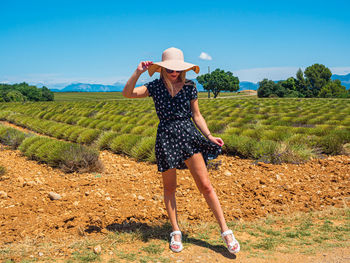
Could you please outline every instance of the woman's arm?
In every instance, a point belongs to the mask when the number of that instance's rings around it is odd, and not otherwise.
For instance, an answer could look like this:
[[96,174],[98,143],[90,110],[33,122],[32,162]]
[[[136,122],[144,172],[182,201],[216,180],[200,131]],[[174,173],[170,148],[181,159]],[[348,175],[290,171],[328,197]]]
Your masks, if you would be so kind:
[[223,146],[224,144],[223,140],[219,137],[216,137],[212,136],[207,126],[206,122],[204,118],[201,114],[199,110],[198,101],[198,99],[194,99],[190,101],[191,105],[191,109],[193,116],[193,120],[195,124],[206,137],[211,141],[215,143],[220,146]]
[[193,116],[193,120],[196,125],[204,135],[205,136],[209,139],[210,136],[212,136],[208,128],[205,120],[203,116],[201,115],[198,104],[198,99],[193,99],[195,100],[191,100],[191,109]]
[[146,86],[143,86],[135,88],[136,83],[139,78],[141,74],[147,70],[149,66],[153,64],[151,61],[146,61],[144,62],[140,62],[140,63],[130,78],[127,82],[122,92],[122,95],[127,98],[141,98],[146,97],[149,95]]

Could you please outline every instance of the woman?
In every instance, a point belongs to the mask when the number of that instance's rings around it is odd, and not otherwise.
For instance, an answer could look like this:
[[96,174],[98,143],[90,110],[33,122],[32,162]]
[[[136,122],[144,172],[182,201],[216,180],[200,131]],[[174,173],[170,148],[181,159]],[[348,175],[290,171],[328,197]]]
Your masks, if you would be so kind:
[[[123,96],[129,98],[140,98],[151,96],[155,104],[156,112],[160,121],[158,126],[155,149],[158,171],[162,173],[165,206],[172,226],[170,249],[175,252],[180,252],[183,248],[181,241],[182,235],[177,220],[177,213],[175,195],[177,182],[176,177],[176,169],[185,168],[184,164],[188,167],[200,192],[204,195],[205,199],[215,216],[221,228],[221,235],[231,253],[237,253],[240,249],[240,245],[226,225],[222,209],[216,194],[210,182],[207,169],[207,159],[215,159],[221,152],[221,147],[224,143],[221,138],[212,136],[199,110],[196,87],[194,81],[186,80],[185,75],[187,71],[194,70],[198,75],[199,67],[184,61],[183,51],[173,47],[167,49],[162,53],[162,62],[142,61],[124,87]],[[135,88],[135,84],[142,73],[148,70],[150,76],[159,71],[161,77],[139,87]],[[207,138],[207,139],[197,130],[196,125]]]

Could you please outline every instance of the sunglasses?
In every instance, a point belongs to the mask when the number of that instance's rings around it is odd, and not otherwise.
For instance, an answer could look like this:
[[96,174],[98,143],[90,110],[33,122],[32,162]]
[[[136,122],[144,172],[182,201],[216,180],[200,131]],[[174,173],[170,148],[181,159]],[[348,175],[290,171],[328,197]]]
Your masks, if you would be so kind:
[[[171,70],[166,68],[166,72],[170,74],[174,72],[174,70]],[[183,71],[176,71],[177,73],[181,73]]]

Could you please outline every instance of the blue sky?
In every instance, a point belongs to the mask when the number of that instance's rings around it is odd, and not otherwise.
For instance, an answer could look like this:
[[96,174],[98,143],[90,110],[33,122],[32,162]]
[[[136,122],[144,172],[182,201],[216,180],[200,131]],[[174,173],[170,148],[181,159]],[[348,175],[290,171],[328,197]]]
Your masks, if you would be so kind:
[[[43,83],[50,87],[56,87],[75,82],[111,84],[117,82],[125,82],[131,75],[141,60],[160,61],[162,51],[171,46],[183,49],[185,61],[199,65],[201,69],[200,74],[207,73],[209,65],[211,70],[217,68],[233,72],[240,80],[257,82],[265,78],[276,80],[293,76],[299,67],[303,69],[315,63],[322,63],[331,69],[334,74],[350,74],[350,5],[349,1],[298,1],[146,1],[77,1],[71,0],[31,1],[0,0],[0,82],[11,83],[25,81],[32,83]],[[207,60],[199,58],[203,51],[213,59]],[[146,72],[140,77],[142,81],[151,80]],[[196,74],[190,73],[187,78],[195,78]]]

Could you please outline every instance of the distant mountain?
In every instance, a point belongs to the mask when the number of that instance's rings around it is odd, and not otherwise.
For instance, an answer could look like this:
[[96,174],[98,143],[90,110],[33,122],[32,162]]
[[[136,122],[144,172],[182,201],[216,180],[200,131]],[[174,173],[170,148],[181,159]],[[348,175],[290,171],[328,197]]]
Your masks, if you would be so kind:
[[97,84],[78,83],[74,83],[67,86],[60,90],[58,91],[61,92],[105,92],[118,91],[122,91],[124,86],[109,85]]
[[[69,85],[68,85],[62,89],[49,89],[54,92],[120,92],[124,89],[125,83],[122,83],[118,82],[111,85],[98,84],[78,83],[73,83]],[[194,80],[197,84],[198,89],[199,91],[203,91],[204,90],[202,86],[194,78]],[[136,83],[136,86],[140,86],[146,83],[147,82],[140,82]]]
[[[121,92],[126,84],[124,83],[117,82],[112,85],[95,84],[81,83],[73,83],[64,87],[63,89],[51,88],[50,90],[54,92]],[[256,83],[245,81],[240,81],[240,87],[239,91],[248,90],[258,90],[258,83]],[[334,74],[331,79],[339,79],[344,86],[348,89],[350,89],[350,74],[344,75],[338,75]],[[198,83],[197,79],[191,79],[196,83],[198,91],[205,91],[202,85]],[[139,82],[135,85],[138,86],[142,85],[147,82]],[[279,81],[274,81],[277,82]]]
[[339,75],[333,74],[331,78],[334,79],[332,80],[339,79],[341,81],[342,85],[346,87],[348,89],[350,89],[350,73],[346,75]]
[[256,83],[244,81],[240,82],[240,87],[239,91],[248,90],[257,90],[258,88],[258,84]]

